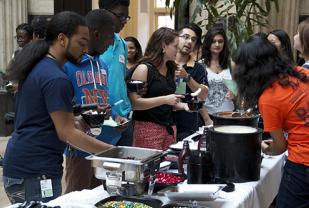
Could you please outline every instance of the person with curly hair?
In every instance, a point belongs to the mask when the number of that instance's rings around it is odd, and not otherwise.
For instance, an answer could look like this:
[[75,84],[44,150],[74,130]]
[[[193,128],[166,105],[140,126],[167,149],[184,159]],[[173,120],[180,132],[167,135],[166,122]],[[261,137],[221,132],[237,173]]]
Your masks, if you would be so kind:
[[[266,37],[254,35],[239,47],[235,57],[236,67],[234,77],[238,87],[238,92],[246,107],[254,107],[257,103],[264,122],[264,131],[270,133],[272,140],[264,140],[261,144],[262,150],[265,154],[274,155],[278,155],[288,151],[288,158],[285,164],[284,170],[277,198],[276,204],[279,208],[302,207],[309,207],[309,107],[309,71],[300,67],[294,67],[291,62],[283,58],[275,46],[266,39]],[[289,138],[285,138],[287,134]]]

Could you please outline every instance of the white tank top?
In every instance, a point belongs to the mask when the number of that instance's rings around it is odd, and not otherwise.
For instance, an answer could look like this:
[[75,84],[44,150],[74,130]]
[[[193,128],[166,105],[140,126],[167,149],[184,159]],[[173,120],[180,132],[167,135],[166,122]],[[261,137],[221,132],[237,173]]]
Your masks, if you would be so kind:
[[214,114],[218,112],[229,111],[235,110],[234,109],[234,105],[232,101],[226,98],[226,95],[228,91],[228,89],[225,85],[223,81],[225,79],[231,80],[232,79],[231,74],[229,69],[224,70],[218,74],[214,73],[210,68],[206,67],[207,72],[207,76],[209,87],[208,97],[207,98],[205,104],[209,114]]

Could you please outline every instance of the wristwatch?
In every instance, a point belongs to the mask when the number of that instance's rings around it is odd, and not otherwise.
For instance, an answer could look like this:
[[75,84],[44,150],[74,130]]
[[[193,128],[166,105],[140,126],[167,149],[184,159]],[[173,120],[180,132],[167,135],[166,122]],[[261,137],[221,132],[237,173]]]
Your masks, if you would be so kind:
[[188,76],[185,78],[183,78],[184,82],[189,82],[191,79],[191,75],[189,73]]

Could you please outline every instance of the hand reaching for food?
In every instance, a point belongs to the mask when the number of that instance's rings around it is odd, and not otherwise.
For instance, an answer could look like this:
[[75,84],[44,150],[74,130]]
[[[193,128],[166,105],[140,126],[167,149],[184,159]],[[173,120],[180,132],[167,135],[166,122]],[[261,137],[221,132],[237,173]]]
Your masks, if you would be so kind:
[[112,110],[111,105],[107,104],[99,104],[97,107],[97,111],[98,113],[102,113],[104,114],[104,118],[107,119],[112,115]]

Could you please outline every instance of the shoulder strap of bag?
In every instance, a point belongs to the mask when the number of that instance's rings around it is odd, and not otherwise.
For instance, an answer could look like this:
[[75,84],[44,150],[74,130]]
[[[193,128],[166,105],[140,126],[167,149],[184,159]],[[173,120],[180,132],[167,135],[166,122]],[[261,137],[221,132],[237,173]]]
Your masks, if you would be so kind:
[[[150,63],[142,63],[146,65],[148,70],[147,77],[147,81],[148,85],[151,83],[155,74],[154,68],[153,68],[154,66]],[[132,69],[127,73],[126,80],[127,81],[131,80],[133,74],[136,68]]]

